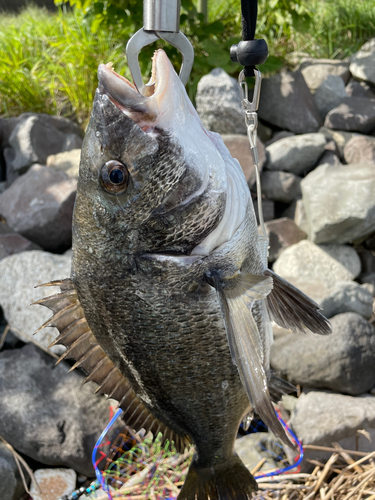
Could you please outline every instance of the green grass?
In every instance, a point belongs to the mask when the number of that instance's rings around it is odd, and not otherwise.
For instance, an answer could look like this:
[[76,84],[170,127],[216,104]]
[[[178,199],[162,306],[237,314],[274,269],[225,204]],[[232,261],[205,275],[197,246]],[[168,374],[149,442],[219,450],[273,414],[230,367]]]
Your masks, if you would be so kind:
[[[116,70],[129,78],[125,55],[125,44],[132,28],[119,24],[107,28],[101,24],[94,35],[91,30],[88,18],[78,9],[68,12],[61,10],[55,15],[34,7],[29,7],[19,15],[0,15],[0,114],[11,116],[27,111],[44,112],[69,116],[84,126],[88,119],[97,82],[96,71],[99,63],[112,61]],[[269,45],[270,58],[262,69],[264,73],[275,71],[283,64],[287,64],[288,54],[293,51],[305,52],[312,56],[342,59],[353,53],[366,41],[375,35],[375,0],[259,0],[259,10],[256,36],[265,38]],[[200,77],[218,64],[236,77],[239,67],[230,63],[229,56],[229,46],[240,38],[240,0],[209,0],[209,19],[211,23],[221,18],[223,28],[218,25],[208,38],[204,26],[198,21],[185,21],[185,30],[195,46],[196,59],[188,92],[193,97]],[[152,49],[143,49],[142,67],[145,73]],[[177,53],[171,52],[174,61],[178,65]]]

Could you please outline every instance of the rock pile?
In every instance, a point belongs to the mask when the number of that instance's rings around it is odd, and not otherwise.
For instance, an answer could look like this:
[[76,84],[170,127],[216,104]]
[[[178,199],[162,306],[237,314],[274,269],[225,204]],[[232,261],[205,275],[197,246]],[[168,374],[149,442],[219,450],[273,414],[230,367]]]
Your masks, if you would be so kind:
[[[375,39],[364,46],[349,62],[305,59],[295,71],[281,73],[264,80],[259,109],[259,151],[265,221],[270,244],[270,264],[274,270],[314,299],[331,321],[333,333],[326,337],[298,334],[277,327],[271,354],[271,366],[302,389],[301,398],[286,397],[283,406],[292,426],[306,444],[330,445],[334,440],[350,448],[355,441],[361,450],[368,451],[366,432],[375,439],[375,330],[374,326],[375,262]],[[16,118],[0,119],[0,339],[7,323],[11,327],[4,344],[0,341],[0,433],[17,450],[42,465],[63,466],[89,476],[93,474],[90,458],[91,447],[109,419],[111,402],[95,397],[91,388],[79,388],[83,377],[78,373],[68,374],[68,364],[64,361],[54,370],[51,352],[44,352],[57,333],[56,329],[43,329],[33,338],[32,333],[49,317],[48,311],[40,306],[30,307],[30,303],[52,290],[34,289],[37,284],[70,276],[71,221],[77,182],[81,140],[79,127],[67,119],[27,112]],[[210,129],[221,133],[232,155],[240,161],[257,209],[255,178],[237,82],[217,67],[198,84],[197,107],[203,122]],[[18,500],[23,488],[14,459],[0,443],[0,499]],[[60,473],[70,481],[74,483],[74,471]],[[238,443],[238,452],[245,455],[247,445]],[[54,348],[52,355],[60,355],[62,348]],[[249,462],[263,456],[259,450]],[[265,467],[273,467],[268,458]]]
[[[263,81],[258,115],[263,126],[260,132],[262,153],[265,146],[265,159],[261,161],[263,202],[267,212],[273,214],[272,221],[267,215],[265,224],[270,243],[269,256],[274,271],[298,287],[317,302],[331,322],[333,333],[325,338],[310,334],[296,334],[281,328],[274,328],[275,338],[271,353],[271,365],[291,382],[301,387],[303,392],[293,405],[284,404],[291,417],[290,423],[305,444],[330,446],[334,440],[347,449],[358,447],[364,452],[374,448],[369,438],[375,439],[375,327],[374,302],[375,286],[375,38],[362,47],[348,62],[305,58],[294,72],[285,71]],[[209,107],[210,120],[205,123],[217,132],[214,116],[221,96],[231,91],[228,85],[222,90],[215,80],[224,74],[216,70],[201,80],[198,90],[197,108],[204,122]],[[256,194],[249,146],[245,157],[245,136],[237,139],[232,134],[227,144],[233,156],[238,155],[242,165],[247,162],[245,173],[255,202]],[[219,106],[216,116],[229,125],[231,120],[225,120],[223,107]],[[237,92],[232,92],[229,100],[237,101],[236,110],[241,110]],[[321,453],[308,450],[307,458],[321,458]],[[241,141],[243,145],[240,153],[231,146]],[[215,101],[211,99],[210,85],[215,85]],[[272,132],[272,138],[262,136],[264,128]],[[232,127],[225,132],[236,135],[238,128]]]

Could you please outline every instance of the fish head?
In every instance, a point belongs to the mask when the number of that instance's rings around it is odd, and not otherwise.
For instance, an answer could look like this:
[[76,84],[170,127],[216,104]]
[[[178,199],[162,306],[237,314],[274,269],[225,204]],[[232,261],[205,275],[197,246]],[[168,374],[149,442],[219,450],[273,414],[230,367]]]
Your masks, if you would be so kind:
[[99,85],[96,93],[91,117],[82,149],[76,202],[73,224],[73,247],[99,252],[101,256],[108,255],[108,245],[122,253],[165,252],[188,254],[219,224],[225,209],[227,181],[225,163],[215,141],[204,127],[171,63],[163,50],[157,50],[153,59],[152,79],[141,94],[131,82],[114,72],[110,65],[100,65],[98,71]]

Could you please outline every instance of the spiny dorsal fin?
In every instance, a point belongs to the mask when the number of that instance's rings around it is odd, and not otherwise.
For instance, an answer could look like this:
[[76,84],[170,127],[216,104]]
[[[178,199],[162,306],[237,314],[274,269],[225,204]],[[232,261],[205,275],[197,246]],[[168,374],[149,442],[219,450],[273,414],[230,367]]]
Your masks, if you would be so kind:
[[72,368],[81,367],[87,374],[85,382],[92,381],[98,384],[96,392],[106,394],[119,402],[119,406],[124,412],[123,418],[127,425],[138,431],[143,428],[148,432],[151,431],[155,438],[159,432],[163,435],[163,442],[167,440],[174,441],[177,451],[183,453],[184,449],[191,443],[187,436],[180,436],[153,415],[138,398],[127,380],[109,358],[98,343],[87,322],[73,283],[68,279],[43,284],[38,286],[60,286],[61,293],[55,294],[32,303],[48,307],[54,315],[37,330],[49,326],[56,327],[60,333],[50,346],[58,344],[65,346],[67,350],[57,363],[66,358],[77,361]]

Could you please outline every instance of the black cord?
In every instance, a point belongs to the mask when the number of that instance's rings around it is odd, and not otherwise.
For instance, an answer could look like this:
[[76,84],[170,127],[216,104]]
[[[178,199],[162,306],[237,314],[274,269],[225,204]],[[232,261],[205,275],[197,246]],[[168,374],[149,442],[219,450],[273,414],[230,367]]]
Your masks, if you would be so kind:
[[257,0],[241,0],[242,22],[242,37],[244,41],[253,40],[255,36],[256,22],[257,20],[258,2]]

